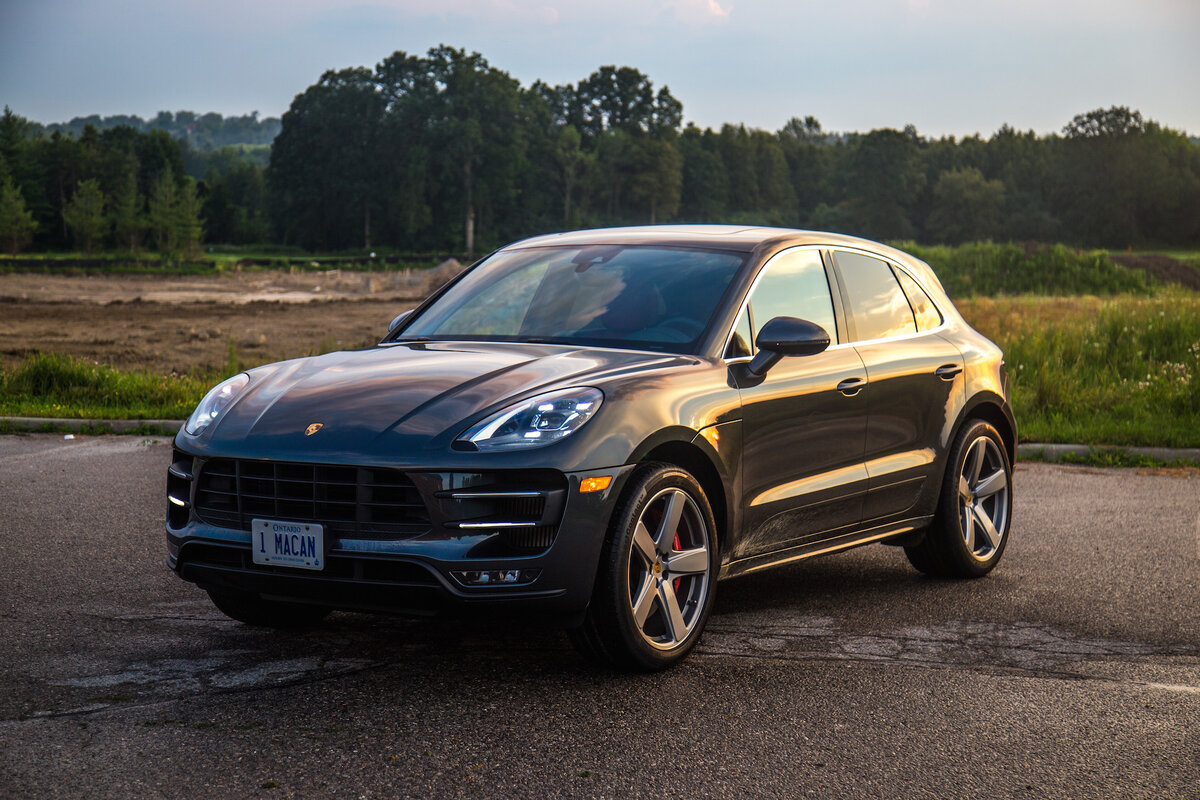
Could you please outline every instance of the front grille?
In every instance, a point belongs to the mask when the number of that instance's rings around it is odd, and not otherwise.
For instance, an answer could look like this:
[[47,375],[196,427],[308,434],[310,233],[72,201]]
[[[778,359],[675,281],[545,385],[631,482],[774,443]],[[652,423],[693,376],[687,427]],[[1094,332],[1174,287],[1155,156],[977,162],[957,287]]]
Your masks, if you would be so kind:
[[430,530],[429,516],[418,491],[407,475],[395,469],[226,459],[210,459],[201,465],[195,499],[195,515],[208,524],[249,531],[254,518],[321,523],[333,536],[352,538],[410,538]]

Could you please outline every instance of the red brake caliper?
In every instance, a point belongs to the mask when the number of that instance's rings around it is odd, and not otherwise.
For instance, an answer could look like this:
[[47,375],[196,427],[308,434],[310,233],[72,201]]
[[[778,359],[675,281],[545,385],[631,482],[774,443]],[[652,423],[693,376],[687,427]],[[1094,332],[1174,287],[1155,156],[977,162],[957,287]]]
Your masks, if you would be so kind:
[[[681,540],[677,531],[675,532],[673,540],[673,549],[677,552],[681,550]],[[681,584],[682,578],[676,578],[673,582],[673,588],[677,593]]]

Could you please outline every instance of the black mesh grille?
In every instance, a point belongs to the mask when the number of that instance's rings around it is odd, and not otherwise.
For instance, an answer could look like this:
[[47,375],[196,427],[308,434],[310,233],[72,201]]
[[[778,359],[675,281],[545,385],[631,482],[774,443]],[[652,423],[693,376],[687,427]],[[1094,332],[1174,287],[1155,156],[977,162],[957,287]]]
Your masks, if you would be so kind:
[[201,466],[195,501],[195,514],[209,524],[249,531],[254,518],[315,522],[321,524],[333,535],[351,538],[408,538],[430,530],[429,516],[417,489],[404,473],[394,469],[223,459],[211,459]]

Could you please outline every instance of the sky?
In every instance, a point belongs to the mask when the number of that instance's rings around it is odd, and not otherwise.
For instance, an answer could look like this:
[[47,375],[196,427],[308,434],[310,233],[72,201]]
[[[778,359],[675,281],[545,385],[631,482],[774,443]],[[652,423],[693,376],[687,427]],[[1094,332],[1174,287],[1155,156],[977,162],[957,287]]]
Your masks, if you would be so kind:
[[527,85],[538,79],[553,84],[576,83],[603,65],[635,66],[683,103],[685,119],[706,128],[734,122],[775,131],[793,116],[815,116],[827,131],[860,131],[913,124],[923,136],[991,134],[1003,124],[1040,133],[1057,132],[1079,112],[1116,105],[1130,106],[1164,125],[1200,136],[1200,0],[531,0],[68,0],[0,0],[0,104],[41,123],[94,114],[152,116],[161,109],[277,116],[326,69],[374,65],[396,50],[418,55],[441,43],[477,52]]

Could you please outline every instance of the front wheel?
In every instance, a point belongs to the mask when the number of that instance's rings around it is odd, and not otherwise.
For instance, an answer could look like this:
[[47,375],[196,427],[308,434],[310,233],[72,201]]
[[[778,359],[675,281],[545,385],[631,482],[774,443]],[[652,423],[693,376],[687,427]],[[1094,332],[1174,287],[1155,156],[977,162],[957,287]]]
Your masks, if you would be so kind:
[[716,541],[714,516],[702,488],[688,472],[672,465],[658,464],[645,467],[631,482],[611,519],[593,596],[582,625],[570,633],[574,645],[588,658],[609,665],[648,671],[666,668],[683,658],[697,642],[707,618],[715,590]]
[[920,572],[941,577],[981,577],[995,567],[1007,545],[1012,503],[1011,489],[1012,467],[1002,439],[994,427],[985,422],[977,420],[966,424],[957,436],[949,455],[938,508],[933,524],[920,544],[904,548],[908,559]]

